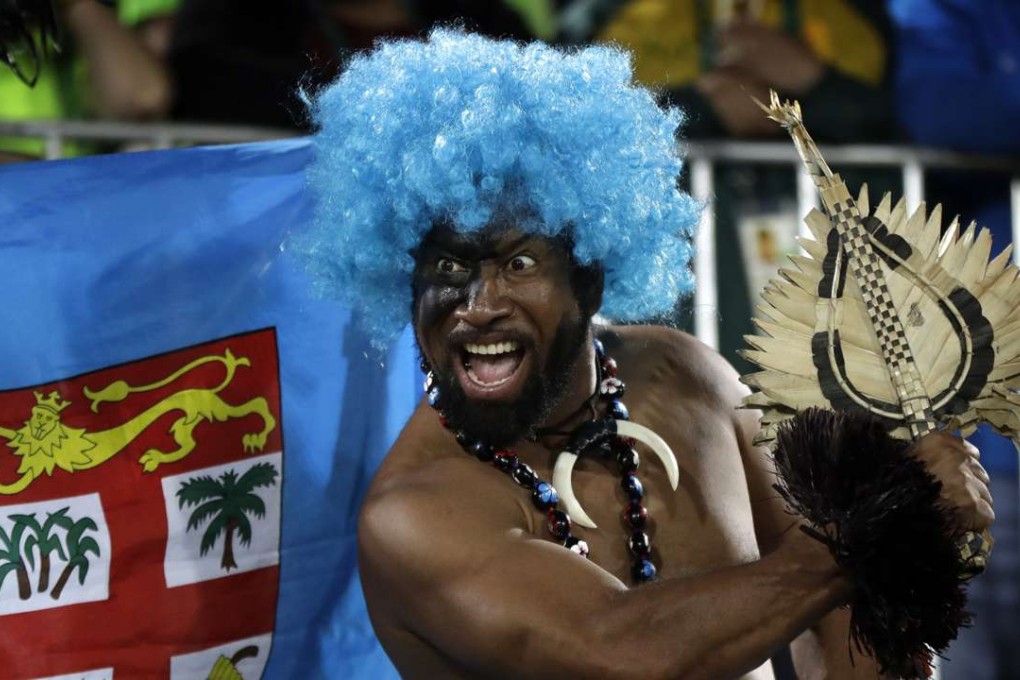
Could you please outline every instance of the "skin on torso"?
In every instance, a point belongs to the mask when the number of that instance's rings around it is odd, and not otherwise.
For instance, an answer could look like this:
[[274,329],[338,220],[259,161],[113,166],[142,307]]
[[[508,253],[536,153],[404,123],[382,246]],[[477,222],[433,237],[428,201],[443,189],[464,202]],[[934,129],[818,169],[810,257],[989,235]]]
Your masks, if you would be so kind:
[[[689,336],[663,327],[597,327],[597,334],[616,363],[628,390],[623,398],[633,421],[651,428],[668,442],[678,460],[681,480],[675,493],[670,487],[663,465],[640,444],[641,463],[637,474],[644,487],[653,557],[662,579],[682,578],[759,559],[753,505],[771,503],[771,489],[762,488],[761,475],[747,466],[748,453],[739,438],[737,421],[747,415],[736,410],[742,393],[732,369],[723,360]],[[463,526],[468,513],[484,513],[507,532],[521,533],[551,543],[542,513],[532,506],[529,493],[500,471],[469,456],[439,423],[437,414],[424,403],[417,410],[379,470],[369,492],[368,502],[400,488],[423,488],[428,499],[422,511],[434,518],[435,532],[463,532],[464,560],[470,560],[471,531]],[[575,495],[599,528],[572,527],[574,535],[589,543],[591,561],[629,586],[631,561],[626,544],[628,533],[621,516],[625,501],[615,461],[580,459],[572,476]],[[391,586],[364,572],[362,578],[371,617],[378,637],[404,677],[476,677],[411,630],[406,619],[407,604],[393,601]],[[522,461],[532,466],[540,478],[550,482],[557,452],[537,443],[525,443],[516,449]],[[768,664],[746,677],[772,678]],[[492,676],[508,677],[506,669],[494,669]]]

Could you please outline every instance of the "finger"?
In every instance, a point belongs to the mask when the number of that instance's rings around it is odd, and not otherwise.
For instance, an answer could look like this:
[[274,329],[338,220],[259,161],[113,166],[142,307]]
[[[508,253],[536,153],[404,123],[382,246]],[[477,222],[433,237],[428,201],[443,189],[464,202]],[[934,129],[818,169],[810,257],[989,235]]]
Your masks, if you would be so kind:
[[979,498],[984,501],[990,506],[994,506],[994,500],[991,494],[990,490],[987,485],[982,483],[976,487]]
[[966,451],[968,455],[976,460],[980,460],[980,451],[975,445],[968,441],[963,440],[963,446]]
[[964,509],[958,509],[955,518],[956,525],[961,529],[969,531],[982,531],[990,527],[995,518],[994,511],[985,501],[980,500]]
[[977,503],[972,521],[971,527],[977,530],[984,530],[990,528],[995,519],[995,513],[990,503],[981,500]]
[[979,480],[985,485],[990,484],[990,477],[988,473],[979,462],[974,459],[970,459],[966,464],[969,471]]

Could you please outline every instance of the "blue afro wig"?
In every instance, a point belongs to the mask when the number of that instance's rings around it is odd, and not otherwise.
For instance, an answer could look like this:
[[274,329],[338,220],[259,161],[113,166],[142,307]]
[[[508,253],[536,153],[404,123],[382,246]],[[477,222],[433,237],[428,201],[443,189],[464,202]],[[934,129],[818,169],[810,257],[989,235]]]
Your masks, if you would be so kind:
[[496,41],[450,29],[435,29],[426,41],[382,42],[370,53],[355,58],[336,81],[316,94],[310,108],[318,129],[309,180],[318,202],[312,226],[292,239],[289,247],[305,260],[324,295],[339,299],[362,312],[366,329],[378,348],[387,346],[410,320],[414,251],[435,222],[445,222],[465,234],[482,228],[503,213],[520,217],[516,225],[531,233],[553,236],[568,229],[578,264],[598,263],[605,272],[603,315],[618,320],[641,320],[670,310],[680,294],[690,289],[691,232],[700,212],[697,203],[676,188],[682,165],[673,136],[682,120],[679,110],[659,108],[650,92],[633,84],[629,54],[606,45],[567,52],[544,45]]

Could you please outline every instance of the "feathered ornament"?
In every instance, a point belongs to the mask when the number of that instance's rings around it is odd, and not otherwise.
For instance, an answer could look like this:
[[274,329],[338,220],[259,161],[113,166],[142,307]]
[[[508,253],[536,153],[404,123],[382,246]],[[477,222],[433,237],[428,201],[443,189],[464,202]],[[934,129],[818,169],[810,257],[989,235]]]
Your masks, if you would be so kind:
[[[991,545],[991,536],[953,532],[949,509],[938,506],[938,483],[919,468],[913,478],[929,490],[908,498],[898,493],[904,477],[891,474],[883,487],[880,469],[870,462],[854,468],[841,462],[824,470],[841,470],[842,480],[823,479],[816,458],[829,445],[847,451],[870,445],[899,454],[908,447],[875,440],[887,435],[906,442],[943,427],[969,434],[983,421],[1016,441],[1020,436],[1020,283],[1008,249],[989,262],[992,241],[989,232],[972,224],[962,232],[956,220],[941,234],[941,207],[909,213],[902,199],[894,207],[888,194],[872,212],[865,186],[855,202],[839,176],[831,171],[805,129],[798,103],[781,103],[774,92],[769,106],[759,105],[790,134],[821,195],[824,213],[815,209],[806,219],[814,239],[799,239],[807,255],[792,255],[794,268],[783,269],[764,291],[755,324],[763,334],[745,337],[751,348],[742,354],[763,370],[742,377],[755,391],[744,403],[763,412],[758,443],[783,444],[774,450],[781,479],[777,487],[793,508],[819,526],[837,561],[856,576],[897,568],[966,577],[982,571]],[[923,581],[913,585],[932,599],[924,612],[890,592],[876,598],[882,587],[870,581],[855,593],[852,628],[855,639],[887,668],[910,678],[930,651],[941,652],[964,619],[962,591],[948,592],[944,585]],[[942,535],[941,542],[902,537],[902,551],[889,541],[877,548],[862,527],[909,526],[902,518],[922,514],[945,531],[928,531],[925,536]],[[815,407],[839,411],[844,417],[826,420],[799,414]],[[872,433],[852,447],[845,442],[846,429]],[[909,642],[880,639],[910,629]],[[821,426],[826,432],[822,443],[808,431]],[[936,570],[920,567],[929,558],[941,566]],[[833,498],[841,484],[852,489]],[[846,536],[857,536],[855,546],[846,545]],[[861,592],[870,591],[869,603],[860,601]],[[875,421],[878,429],[862,426],[861,421]],[[945,613],[938,622],[931,619],[935,610]],[[889,502],[874,503],[875,493]],[[943,549],[955,542],[957,552]],[[899,557],[883,551],[899,549]]]

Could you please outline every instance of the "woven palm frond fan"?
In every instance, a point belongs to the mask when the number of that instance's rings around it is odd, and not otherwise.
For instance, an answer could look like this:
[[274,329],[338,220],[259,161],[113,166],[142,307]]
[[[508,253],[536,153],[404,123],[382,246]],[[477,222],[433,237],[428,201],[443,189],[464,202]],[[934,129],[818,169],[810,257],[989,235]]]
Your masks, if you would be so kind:
[[886,671],[901,677],[923,677],[932,653],[942,652],[967,620],[963,580],[983,571],[992,537],[955,528],[950,511],[939,502],[939,486],[907,452],[912,441],[936,429],[959,430],[964,436],[984,422],[1017,442],[1020,433],[1020,281],[1008,249],[990,261],[991,235],[973,224],[961,231],[956,219],[942,232],[940,206],[908,211],[902,199],[894,205],[888,195],[872,211],[865,186],[855,201],[838,175],[830,170],[804,127],[798,103],[781,103],[774,92],[765,112],[787,130],[819,191],[824,212],[815,210],[805,219],[814,238],[799,239],[807,254],[791,256],[793,268],[781,269],[763,292],[755,323],[762,334],[745,337],[750,348],[742,354],[762,369],[742,378],[755,391],[744,403],[763,412],[758,442],[773,446],[779,481],[776,487],[794,511],[807,518],[854,583],[851,632],[858,648],[873,654]]

